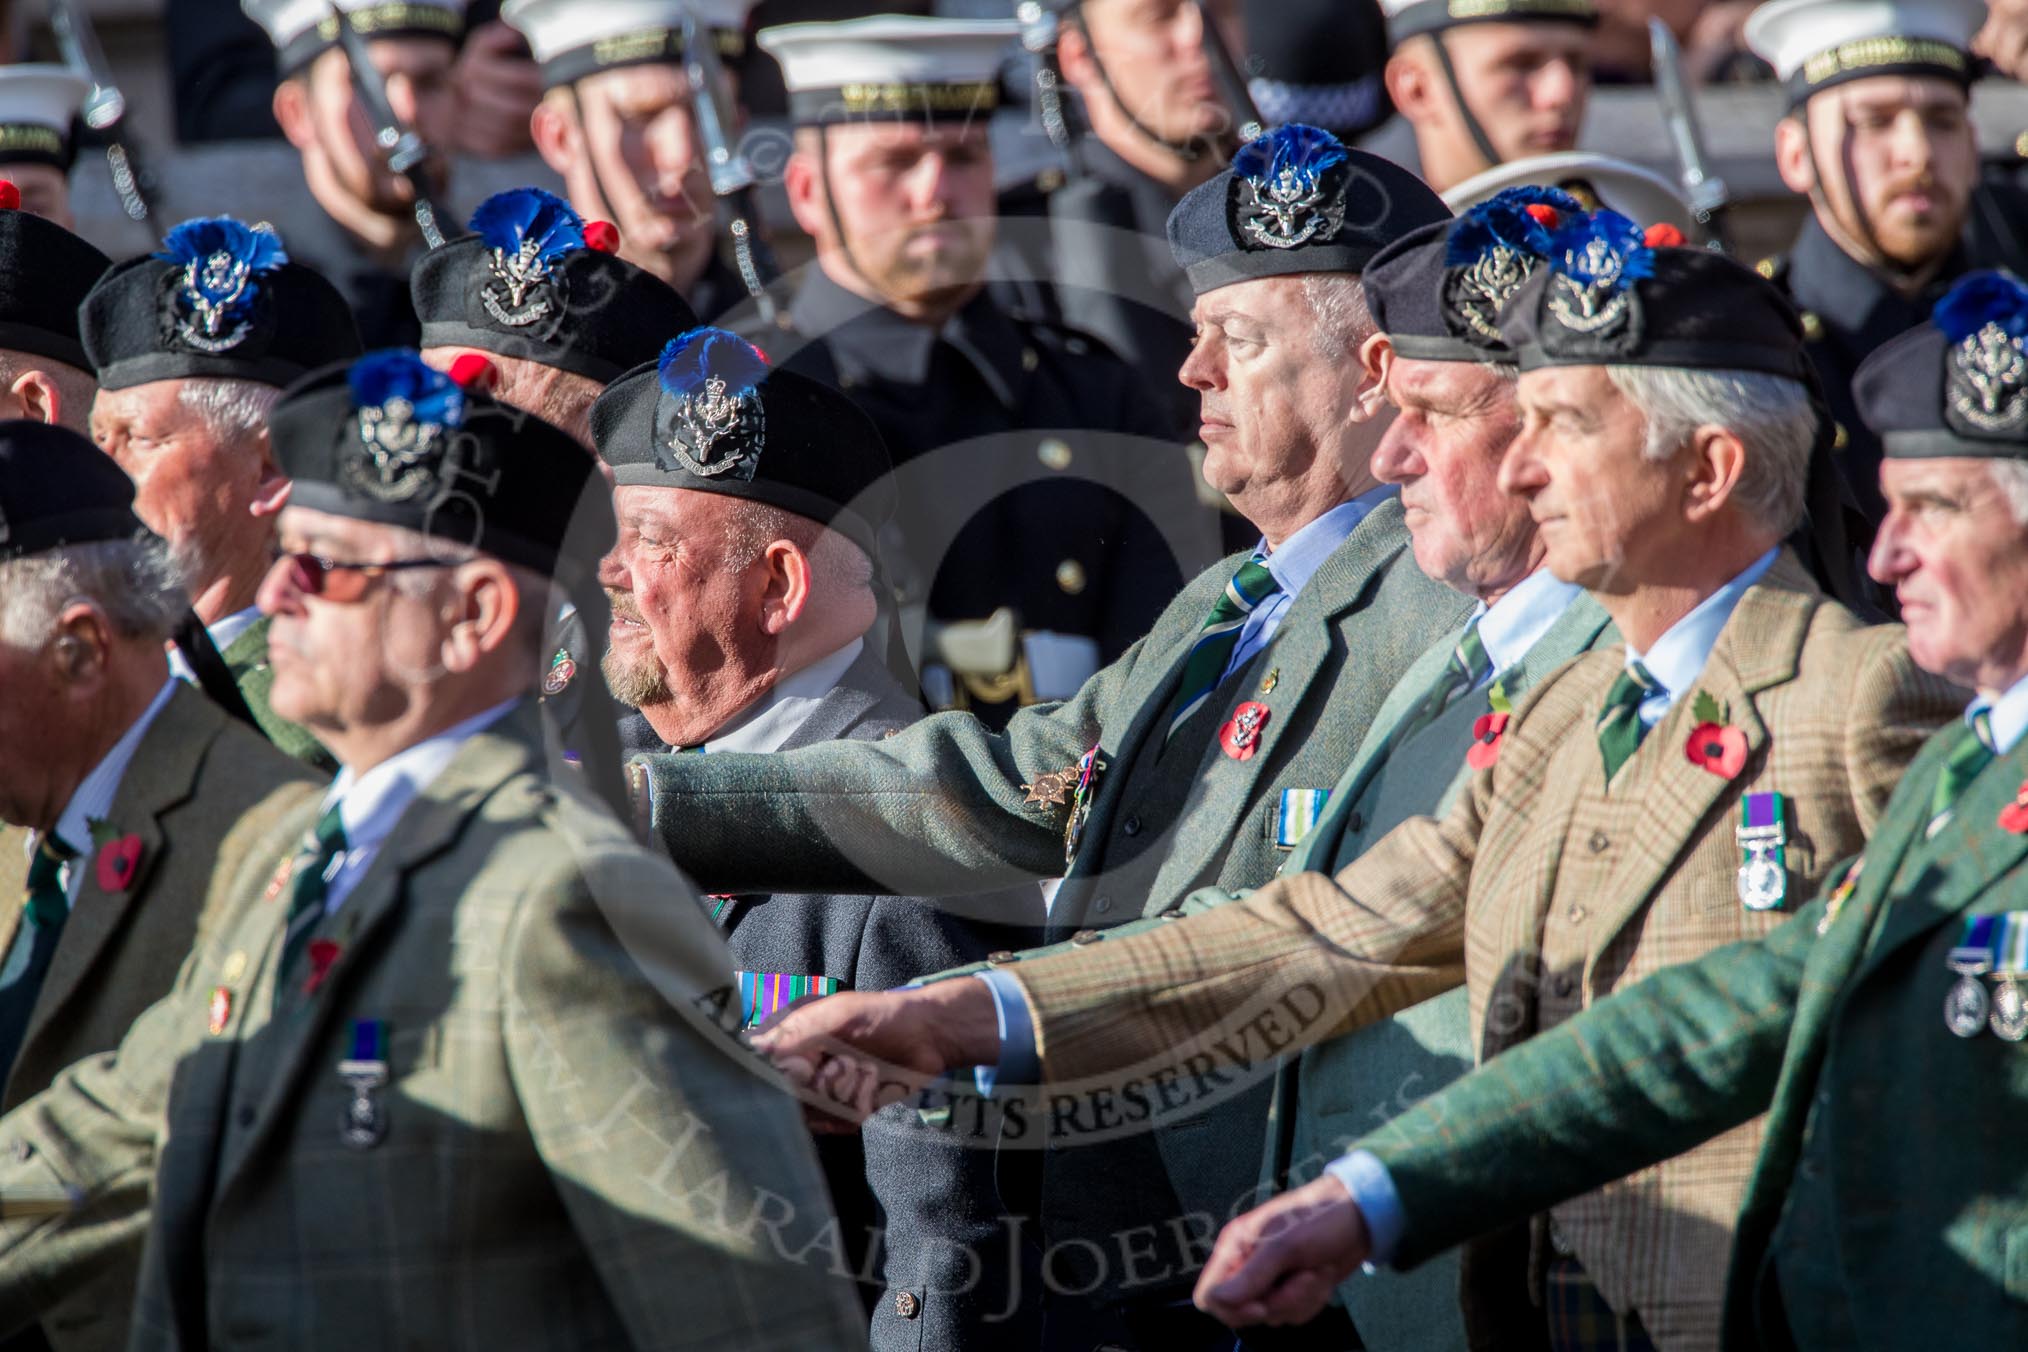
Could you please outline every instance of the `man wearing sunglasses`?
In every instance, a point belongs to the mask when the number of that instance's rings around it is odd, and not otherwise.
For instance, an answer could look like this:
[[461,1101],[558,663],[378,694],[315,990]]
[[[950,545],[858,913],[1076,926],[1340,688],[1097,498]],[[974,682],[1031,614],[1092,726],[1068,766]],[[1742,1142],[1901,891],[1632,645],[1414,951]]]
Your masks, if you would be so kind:
[[456,385],[410,352],[381,352],[299,383],[270,419],[277,461],[294,482],[280,525],[284,554],[260,590],[272,627],[276,709],[318,732],[342,767],[323,799],[291,813],[210,909],[207,937],[167,997],[141,1016],[113,1056],[77,1066],[0,1128],[0,1197],[67,1195],[78,1203],[52,1222],[0,1231],[0,1330],[124,1247],[148,1212],[133,1345],[667,1346],[675,1329],[699,1346],[853,1347],[864,1325],[848,1287],[786,1257],[815,1249],[834,1216],[795,1106],[717,1015],[738,993],[700,900],[666,861],[636,845],[594,797],[612,764],[557,768],[533,693],[552,586],[584,594],[615,535],[609,497],[592,464],[557,429]]
[[342,295],[317,272],[291,260],[281,238],[228,217],[187,220],[170,231],[161,250],[114,265],[85,295],[78,319],[84,349],[99,381],[89,423],[94,440],[135,481],[135,512],[169,545],[192,603],[261,729],[281,748],[328,776],[337,767],[326,749],[305,729],[275,715],[269,704],[268,623],[255,604],[255,593],[274,556],[274,520],[288,487],[269,446],[267,418],[285,385],[315,367],[359,354],[360,340]]

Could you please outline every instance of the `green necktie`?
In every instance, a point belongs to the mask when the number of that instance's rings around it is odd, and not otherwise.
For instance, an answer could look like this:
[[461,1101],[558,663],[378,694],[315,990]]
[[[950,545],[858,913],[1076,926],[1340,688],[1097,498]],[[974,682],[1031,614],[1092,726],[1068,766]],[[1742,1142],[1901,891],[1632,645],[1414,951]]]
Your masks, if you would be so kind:
[[36,849],[28,871],[25,913],[38,930],[60,931],[69,914],[69,898],[62,879],[62,869],[77,853],[53,833],[47,833]]
[[1164,744],[1207,701],[1221,681],[1248,615],[1281,588],[1266,565],[1256,558],[1243,562],[1211,610],[1186,661],[1168,721]]
[[1626,761],[1631,758],[1648,731],[1639,716],[1639,707],[1648,698],[1660,690],[1660,685],[1638,661],[1623,670],[1610,689],[1597,724],[1597,734],[1608,787]]
[[1461,694],[1474,689],[1492,674],[1492,663],[1478,632],[1478,618],[1467,626],[1454,648],[1446,666],[1413,716],[1403,724],[1396,740],[1405,740],[1435,720],[1450,703]]
[[292,868],[292,892],[280,966],[275,987],[278,999],[323,915],[331,863],[348,848],[338,804],[333,804],[319,819],[310,838],[305,843]]
[[1933,791],[1931,817],[1926,829],[1926,837],[1933,837],[1948,820],[1956,802],[1963,792],[1997,756],[1989,709],[1980,709],[1971,718],[1973,736],[1964,740],[1952,750],[1941,769]]

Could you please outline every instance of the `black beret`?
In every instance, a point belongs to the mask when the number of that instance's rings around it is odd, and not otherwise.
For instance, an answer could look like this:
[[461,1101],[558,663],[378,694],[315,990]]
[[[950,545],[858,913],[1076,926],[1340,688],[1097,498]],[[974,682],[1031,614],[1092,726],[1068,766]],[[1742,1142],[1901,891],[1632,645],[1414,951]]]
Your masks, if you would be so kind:
[[351,309],[334,286],[314,270],[289,260],[278,236],[228,217],[187,220],[170,231],[159,252],[121,263],[101,277],[84,298],[79,320],[84,349],[103,389],[119,389],[159,380],[190,378],[242,379],[283,387],[315,368],[361,355],[362,347]]
[[765,356],[737,335],[717,328],[699,328],[671,340],[661,357],[621,376],[592,406],[593,442],[619,485],[662,486],[725,494],[768,503],[834,528],[874,557],[878,531],[894,508],[890,455],[876,427],[849,397],[821,382],[768,366]]
[[1343,145],[1329,133],[1303,124],[1290,124],[1270,130],[1240,149],[1229,168],[1189,192],[1171,212],[1166,227],[1171,250],[1196,294],[1259,277],[1307,273],[1361,271],[1381,248],[1421,226],[1449,219],[1451,213],[1434,191],[1408,171],[1385,159]]
[[588,226],[566,202],[543,190],[528,188],[495,194],[472,214],[469,234],[423,255],[411,276],[411,293],[421,324],[421,347],[464,346],[562,369],[605,383],[634,366],[654,358],[668,334],[694,327],[699,320],[673,288],[644,270],[587,243],[587,236],[609,236],[611,226]]
[[1799,317],[1780,290],[1751,268],[1710,250],[1647,246],[1640,228],[1618,213],[1604,210],[1567,220],[1551,238],[1548,263],[1529,278],[1502,313],[1501,329],[1523,372],[1549,366],[1622,365],[1759,372],[1812,383]]
[[0,420],[0,561],[82,544],[134,538],[144,528],[132,509],[136,486],[111,458],[77,432],[31,420]]
[[55,360],[88,372],[93,367],[79,336],[79,308],[91,286],[112,265],[109,258],[82,238],[39,216],[14,208],[20,199],[14,184],[0,182],[0,348]]
[[1880,436],[1884,456],[1891,458],[1944,457],[2028,459],[2028,288],[2010,274],[1984,270],[1965,276],[1937,303],[1930,320],[1882,345],[1861,364],[1854,378],[1854,396],[1865,422]]
[[481,391],[466,389],[424,363],[414,351],[393,348],[314,372],[287,390],[269,418],[270,438],[279,467],[294,481],[288,505],[417,531],[478,549],[504,561],[551,573],[568,563],[591,566],[610,549],[615,537],[610,501],[593,460],[571,436],[525,411],[499,404]]
[[1576,199],[1555,188],[1514,187],[1476,205],[1455,220],[1423,226],[1384,248],[1360,275],[1372,319],[1402,357],[1417,360],[1513,363],[1514,357],[1497,327],[1500,311],[1546,258],[1553,229],[1566,217],[1583,214]]

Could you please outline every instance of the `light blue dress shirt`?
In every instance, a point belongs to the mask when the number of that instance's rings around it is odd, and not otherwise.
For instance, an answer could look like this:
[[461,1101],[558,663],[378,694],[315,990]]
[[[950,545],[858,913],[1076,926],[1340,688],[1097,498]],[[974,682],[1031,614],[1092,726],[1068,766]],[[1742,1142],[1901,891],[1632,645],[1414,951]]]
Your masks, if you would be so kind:
[[[1652,728],[1698,681],[1719,636],[1744,592],[1767,573],[1779,553],[1772,549],[1669,628],[1644,656],[1628,648],[1627,665],[1639,661],[1662,688],[1638,708],[1644,725]],[[1346,1188],[1364,1216],[1372,1246],[1368,1269],[1389,1261],[1398,1248],[1407,1223],[1400,1198],[1383,1164],[1368,1151],[1353,1151],[1326,1165],[1326,1171]]]
[[1243,667],[1269,643],[1281,621],[1316,571],[1339,547],[1371,511],[1398,492],[1393,486],[1382,486],[1331,509],[1290,535],[1279,547],[1270,551],[1264,538],[1256,547],[1253,558],[1265,564],[1280,589],[1249,613],[1221,679]]
[[1980,696],[1971,703],[1965,715],[1968,725],[1981,711],[1990,711],[1992,732],[1997,750],[2002,755],[2008,754],[2028,731],[2028,677],[2024,677],[1995,698]]

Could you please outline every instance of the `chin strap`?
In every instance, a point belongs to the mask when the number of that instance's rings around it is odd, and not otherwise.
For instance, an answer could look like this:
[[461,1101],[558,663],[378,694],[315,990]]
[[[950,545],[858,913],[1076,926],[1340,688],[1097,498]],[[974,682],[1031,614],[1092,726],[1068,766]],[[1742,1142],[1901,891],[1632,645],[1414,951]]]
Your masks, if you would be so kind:
[[[1119,95],[1082,18],[1081,7],[1073,7],[1065,16],[1077,29],[1107,97],[1138,134],[1186,163],[1196,163],[1209,154],[1227,155],[1226,138],[1193,137],[1186,141],[1178,142],[1162,136],[1139,120]],[[1199,5],[1200,21],[1208,26],[1212,22]]]
[[1488,169],[1495,167],[1503,162],[1468,103],[1458,80],[1453,62],[1444,39],[1444,34],[1440,31],[1429,34],[1439,69],[1450,92],[1461,120],[1478,153],[1482,156]]

